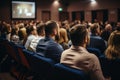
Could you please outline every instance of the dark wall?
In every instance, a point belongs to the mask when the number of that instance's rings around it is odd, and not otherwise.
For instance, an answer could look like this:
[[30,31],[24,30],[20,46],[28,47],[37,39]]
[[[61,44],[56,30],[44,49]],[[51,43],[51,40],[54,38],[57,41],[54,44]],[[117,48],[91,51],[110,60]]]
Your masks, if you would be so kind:
[[[90,0],[61,0],[59,4],[56,5],[54,2],[54,0],[35,0],[37,5],[37,16],[36,20],[41,20],[42,18],[42,11],[50,11],[51,17],[50,19],[55,20],[59,20],[59,15],[58,8],[61,7],[63,8],[63,11],[68,11],[69,13],[69,19],[72,20],[72,12],[79,11],[84,11],[84,19],[87,21],[91,21],[92,19],[92,10],[96,10],[107,9],[108,11],[108,20],[111,21],[117,21],[118,19],[117,14],[118,16],[117,10],[118,12],[118,8],[120,8],[120,4],[119,6],[120,0],[96,0],[97,2],[97,4],[92,4],[91,5]],[[11,0],[0,0],[0,20],[11,21]],[[27,0],[30,1],[32,0]]]
[[10,13],[11,8],[10,7],[11,4],[9,3],[12,1],[8,0],[1,0],[0,3],[0,20],[8,21],[9,22],[11,18]]
[[89,0],[76,0],[78,1],[73,1],[73,2],[69,4],[68,11],[72,11],[85,10],[92,10],[105,9],[112,9],[119,8],[120,6],[120,0],[96,0],[96,3],[93,3]]
[[[66,4],[62,5],[61,6],[61,2],[60,2],[56,4],[54,1],[55,0],[27,0],[30,1],[36,1],[36,8],[37,6],[36,11],[37,9],[36,14],[37,12],[36,16],[36,20],[41,20],[42,18],[42,11],[50,11],[51,15],[51,19],[54,20],[59,20],[59,13],[58,8],[61,7],[63,8],[63,11],[67,11],[67,10],[66,6],[67,8]],[[0,20],[3,20],[8,22],[11,21],[11,0],[0,0]],[[20,1],[24,1],[26,0],[22,0]]]
[[116,22],[117,20],[118,15],[117,17],[118,13],[117,15],[117,8],[120,8],[120,0],[96,0],[96,3],[93,3],[89,0],[75,0],[77,1],[73,1],[69,4],[68,11],[71,13],[70,17],[71,15],[70,19],[72,20],[72,12],[79,11],[84,11],[85,13],[85,19],[86,21],[90,21],[91,23],[92,19],[92,11],[101,10],[105,10],[103,9],[108,10],[108,20],[112,22]]

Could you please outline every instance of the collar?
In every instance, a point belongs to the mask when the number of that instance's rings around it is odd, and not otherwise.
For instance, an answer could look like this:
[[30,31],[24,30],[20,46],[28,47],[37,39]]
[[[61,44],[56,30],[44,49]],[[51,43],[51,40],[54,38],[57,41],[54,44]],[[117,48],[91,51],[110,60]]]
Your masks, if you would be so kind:
[[73,46],[72,44],[71,49],[73,50],[82,51],[80,50],[85,50],[86,52],[86,48],[85,48],[81,46]]
[[46,36],[45,39],[45,41],[55,41],[50,37]]

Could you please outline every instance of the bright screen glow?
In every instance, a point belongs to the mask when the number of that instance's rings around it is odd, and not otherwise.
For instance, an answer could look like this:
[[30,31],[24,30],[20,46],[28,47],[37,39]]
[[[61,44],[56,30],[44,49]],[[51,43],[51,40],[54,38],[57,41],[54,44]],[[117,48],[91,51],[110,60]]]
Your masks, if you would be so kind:
[[16,1],[12,1],[12,18],[19,18],[17,19],[21,18],[19,19],[23,18],[21,19],[35,18],[35,2],[26,2]]

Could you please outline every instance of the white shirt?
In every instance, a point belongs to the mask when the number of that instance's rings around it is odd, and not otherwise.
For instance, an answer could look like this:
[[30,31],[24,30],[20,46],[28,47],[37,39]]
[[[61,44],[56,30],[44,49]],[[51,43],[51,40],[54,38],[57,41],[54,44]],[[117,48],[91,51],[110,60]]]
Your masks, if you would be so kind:
[[35,38],[37,37],[34,35],[29,35],[25,44],[25,47],[27,50],[30,45],[31,41]]
[[32,51],[36,52],[36,47],[40,39],[45,38],[43,37],[37,37],[33,39],[30,44],[30,49],[31,47]]

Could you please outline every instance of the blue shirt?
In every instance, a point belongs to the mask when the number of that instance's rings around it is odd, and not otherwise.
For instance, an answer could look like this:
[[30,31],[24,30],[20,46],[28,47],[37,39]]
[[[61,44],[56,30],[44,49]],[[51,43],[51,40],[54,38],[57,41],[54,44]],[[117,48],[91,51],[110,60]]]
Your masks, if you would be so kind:
[[100,50],[102,54],[103,52],[104,54],[104,52],[106,48],[106,45],[103,39],[99,36],[92,35],[91,37],[90,35],[90,44],[86,47],[91,48],[96,48]]
[[59,45],[61,44],[56,43],[53,39],[49,37],[45,37],[45,38],[40,40],[36,48],[36,52],[41,55],[52,59],[56,62],[60,62],[61,53],[63,52],[63,48]]

